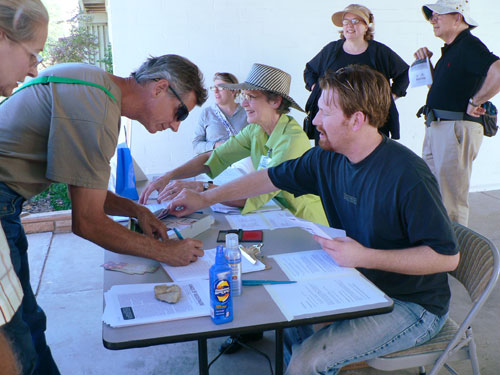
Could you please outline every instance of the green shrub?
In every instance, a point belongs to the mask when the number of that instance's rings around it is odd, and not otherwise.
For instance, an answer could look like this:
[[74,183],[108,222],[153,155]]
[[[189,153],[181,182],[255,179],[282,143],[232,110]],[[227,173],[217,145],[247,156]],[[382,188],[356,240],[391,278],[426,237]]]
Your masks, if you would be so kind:
[[65,210],[71,209],[71,202],[68,196],[67,184],[61,183],[53,183],[43,192],[33,198],[33,201],[37,201],[43,198],[49,198],[50,204],[52,208],[56,211]]

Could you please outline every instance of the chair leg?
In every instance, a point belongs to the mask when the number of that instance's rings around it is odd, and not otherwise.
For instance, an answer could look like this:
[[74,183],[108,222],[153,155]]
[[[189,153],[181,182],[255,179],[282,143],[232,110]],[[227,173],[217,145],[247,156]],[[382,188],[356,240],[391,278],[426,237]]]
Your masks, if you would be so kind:
[[479,363],[478,360],[476,350],[476,346],[475,342],[473,338],[472,337],[469,343],[468,347],[470,359],[471,360],[472,372],[475,375],[480,375]]
[[453,375],[459,375],[458,372],[457,372],[449,365],[445,363],[443,367],[448,370],[449,373]]

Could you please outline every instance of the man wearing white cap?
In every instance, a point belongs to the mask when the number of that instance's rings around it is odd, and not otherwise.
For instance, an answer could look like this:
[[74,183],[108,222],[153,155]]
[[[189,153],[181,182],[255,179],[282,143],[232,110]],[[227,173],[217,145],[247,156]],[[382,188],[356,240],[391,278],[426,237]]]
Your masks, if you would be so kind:
[[[468,224],[468,196],[472,164],[478,153],[483,137],[482,115],[486,112],[481,105],[500,92],[500,60],[476,37],[471,34],[470,30],[478,25],[470,16],[469,0],[440,0],[435,4],[427,4],[422,7],[424,15],[432,25],[436,36],[445,42],[441,56],[434,69],[433,82],[428,94],[425,109],[427,127],[423,147],[423,157],[438,180],[443,200],[450,219],[464,225]],[[424,47],[416,51],[415,58],[420,59],[433,56],[432,52]]]

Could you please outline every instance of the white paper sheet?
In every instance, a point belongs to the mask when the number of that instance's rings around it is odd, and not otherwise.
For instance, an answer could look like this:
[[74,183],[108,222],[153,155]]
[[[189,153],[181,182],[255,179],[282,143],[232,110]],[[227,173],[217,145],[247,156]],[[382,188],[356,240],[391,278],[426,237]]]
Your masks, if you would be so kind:
[[296,227],[296,224],[287,219],[294,216],[287,210],[282,210],[280,211],[260,212],[243,215],[235,215],[225,216],[231,228],[235,229],[252,230],[263,230],[267,229],[270,230],[280,228]]
[[328,227],[318,224],[299,218],[293,216],[288,218],[291,223],[295,223],[294,227],[295,226],[300,228],[314,235],[317,235],[328,239],[332,239],[338,237],[345,237],[346,235],[344,230]]
[[305,280],[292,284],[265,285],[266,289],[287,319],[289,321],[301,315],[317,313],[371,305],[385,302],[384,294],[371,283],[359,275],[345,274],[341,276],[319,279]]
[[279,266],[287,276],[289,280],[293,280],[295,281],[328,277],[343,274],[360,274],[357,270],[353,268],[343,267],[339,266],[324,250],[320,249],[316,250],[313,250],[281,254],[269,256],[277,262]]
[[417,60],[413,63],[409,69],[409,76],[411,87],[416,87],[426,85],[431,85],[433,81],[432,77],[432,73],[429,59],[427,56],[425,59],[421,59]]
[[[209,279],[209,270],[215,261],[216,249],[210,249],[205,251],[205,255],[197,260],[197,261],[186,266],[179,267],[175,267],[162,263],[161,262],[163,268],[174,281],[182,281],[196,279]],[[259,261],[255,264],[250,263],[246,258],[242,256],[242,273],[247,273],[265,270],[265,265]]]
[[[229,206],[221,203],[216,204],[211,206],[211,209],[216,212],[227,214],[241,214],[241,208]],[[254,212],[262,212],[277,211],[282,210],[282,207],[273,200],[267,202],[262,206]]]
[[238,168],[227,168],[222,172],[218,175],[218,176],[214,178],[214,184],[218,185],[222,185],[224,184],[232,181],[239,178],[245,174],[243,171]]
[[108,291],[104,294],[106,306],[102,318],[104,322],[112,327],[120,327],[143,324],[153,323],[171,320],[183,319],[210,315],[209,286],[207,280],[192,280],[188,282],[177,282],[182,291],[180,300],[175,304],[170,304],[157,300],[154,295],[154,286],[159,284],[143,284],[115,285]]

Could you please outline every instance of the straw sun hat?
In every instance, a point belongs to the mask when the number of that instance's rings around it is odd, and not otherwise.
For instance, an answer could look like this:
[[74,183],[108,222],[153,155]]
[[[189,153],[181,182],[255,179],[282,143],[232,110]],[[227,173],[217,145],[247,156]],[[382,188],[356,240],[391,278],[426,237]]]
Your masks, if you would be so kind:
[[343,27],[343,20],[346,13],[351,13],[356,15],[364,21],[366,25],[370,26],[371,23],[373,23],[373,16],[371,12],[367,7],[357,4],[349,4],[343,11],[335,12],[331,18],[334,25],[338,27]]
[[254,63],[244,83],[234,84],[221,83],[219,86],[232,90],[253,90],[268,91],[279,95],[291,102],[291,107],[303,112],[305,111],[289,96],[291,81],[291,75],[277,68],[261,64]]

